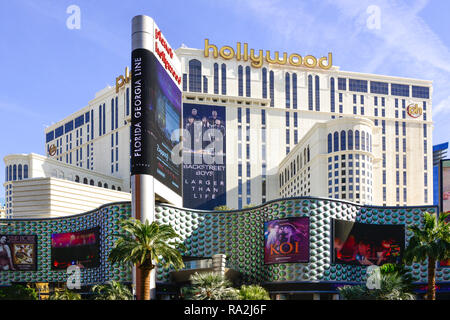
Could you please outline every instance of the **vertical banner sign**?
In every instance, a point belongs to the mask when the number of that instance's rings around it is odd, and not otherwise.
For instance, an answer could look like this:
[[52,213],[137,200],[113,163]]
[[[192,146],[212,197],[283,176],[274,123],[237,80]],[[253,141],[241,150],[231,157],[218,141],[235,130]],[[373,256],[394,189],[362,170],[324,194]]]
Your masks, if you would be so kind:
[[214,207],[226,204],[226,114],[224,107],[207,105],[191,104],[183,103],[183,206],[189,208],[208,210],[212,210]]
[[[181,196],[181,164],[174,164],[171,156],[172,150],[180,141],[179,135],[172,137],[173,131],[181,127],[181,91],[176,83],[172,78],[173,69],[165,58],[164,48],[157,44],[161,41],[160,32],[156,31],[155,44],[155,50],[159,57],[155,56],[151,51],[141,48],[132,51],[132,101],[131,142],[131,175],[138,174],[149,174]],[[167,62],[163,66],[159,60]]]

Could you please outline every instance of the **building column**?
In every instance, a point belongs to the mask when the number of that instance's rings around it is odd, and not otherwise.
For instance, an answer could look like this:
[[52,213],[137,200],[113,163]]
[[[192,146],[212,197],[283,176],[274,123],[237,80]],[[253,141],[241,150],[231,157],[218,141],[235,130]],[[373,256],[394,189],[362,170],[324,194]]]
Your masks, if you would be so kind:
[[212,261],[213,271],[217,273],[219,273],[223,276],[225,275],[226,259],[226,255],[222,254],[216,254],[212,256]]

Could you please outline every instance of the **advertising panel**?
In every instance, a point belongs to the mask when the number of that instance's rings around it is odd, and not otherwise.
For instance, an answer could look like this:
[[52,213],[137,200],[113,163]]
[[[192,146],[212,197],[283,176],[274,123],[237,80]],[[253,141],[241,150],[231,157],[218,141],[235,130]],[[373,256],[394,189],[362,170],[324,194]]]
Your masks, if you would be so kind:
[[74,232],[56,234],[52,234],[51,239],[51,268],[54,270],[65,269],[72,265],[76,265],[81,268],[94,268],[100,266],[100,243],[99,234],[100,228],[96,226],[95,228]]
[[295,218],[290,218],[274,220],[264,223],[264,264],[287,263],[304,263],[309,262],[309,217],[293,217]]
[[360,265],[382,265],[388,263],[396,264],[401,262],[402,257],[405,245],[405,225],[383,225],[369,224],[333,219],[333,263]]
[[440,178],[441,184],[440,182],[441,188],[441,211],[444,212],[449,212],[450,210],[450,160],[441,160],[441,171]]
[[37,271],[37,240],[36,235],[0,235],[0,271]]
[[183,103],[183,206],[189,208],[208,210],[214,209],[214,207],[226,204],[226,113],[224,107],[216,106],[192,104]]
[[173,148],[180,142],[179,134],[172,137],[173,131],[181,128],[181,91],[165,70],[153,53],[144,49],[137,49],[132,52],[133,68],[133,76],[132,89],[133,105],[131,138],[132,142],[131,151],[131,174],[148,174],[153,176],[181,196],[181,164],[174,163],[171,156]]

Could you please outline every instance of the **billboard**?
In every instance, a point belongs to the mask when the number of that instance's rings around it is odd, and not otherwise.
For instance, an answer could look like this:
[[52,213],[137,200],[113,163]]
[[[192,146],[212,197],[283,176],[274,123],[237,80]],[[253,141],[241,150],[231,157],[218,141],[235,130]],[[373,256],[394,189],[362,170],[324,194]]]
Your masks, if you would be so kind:
[[207,105],[192,104],[184,103],[183,106],[183,206],[187,208],[210,210],[217,206],[226,205],[226,112],[224,107]]
[[405,225],[383,225],[369,224],[333,219],[333,245],[332,249],[333,263],[343,264],[364,265],[382,265],[388,263],[396,264],[401,262],[402,257],[405,245]]
[[37,271],[37,240],[36,235],[0,235],[0,271]]
[[181,128],[181,91],[154,54],[147,49],[137,49],[132,51],[132,76],[132,103],[133,107],[131,125],[131,175],[138,174],[149,174],[178,194],[182,194],[181,177],[181,164],[172,161],[172,151],[176,145],[180,143],[179,134],[171,134],[176,130]]
[[449,212],[450,210],[450,160],[441,160],[440,165],[440,179],[441,201],[441,212]]
[[100,250],[99,227],[95,227],[87,230],[56,234],[52,234],[51,239],[51,268],[54,270],[65,269],[72,265],[76,265],[81,268],[94,268],[100,266]]
[[309,262],[309,217],[293,217],[295,218],[290,218],[274,220],[264,223],[264,264],[287,263],[304,263]]

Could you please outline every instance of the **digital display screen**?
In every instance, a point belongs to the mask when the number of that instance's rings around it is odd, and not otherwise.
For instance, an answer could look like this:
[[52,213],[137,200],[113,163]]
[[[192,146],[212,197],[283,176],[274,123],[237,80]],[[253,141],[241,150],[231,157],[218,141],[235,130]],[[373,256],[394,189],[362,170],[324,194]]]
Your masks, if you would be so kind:
[[387,225],[367,224],[355,222],[333,219],[333,263],[342,264],[365,265],[376,265],[380,266],[387,263],[397,264],[402,262],[401,261],[405,245],[405,225]]
[[100,266],[100,241],[99,236],[100,227],[80,231],[56,234],[52,234],[51,239],[51,249],[52,269],[65,269],[72,265],[75,265],[81,268],[94,268]]

